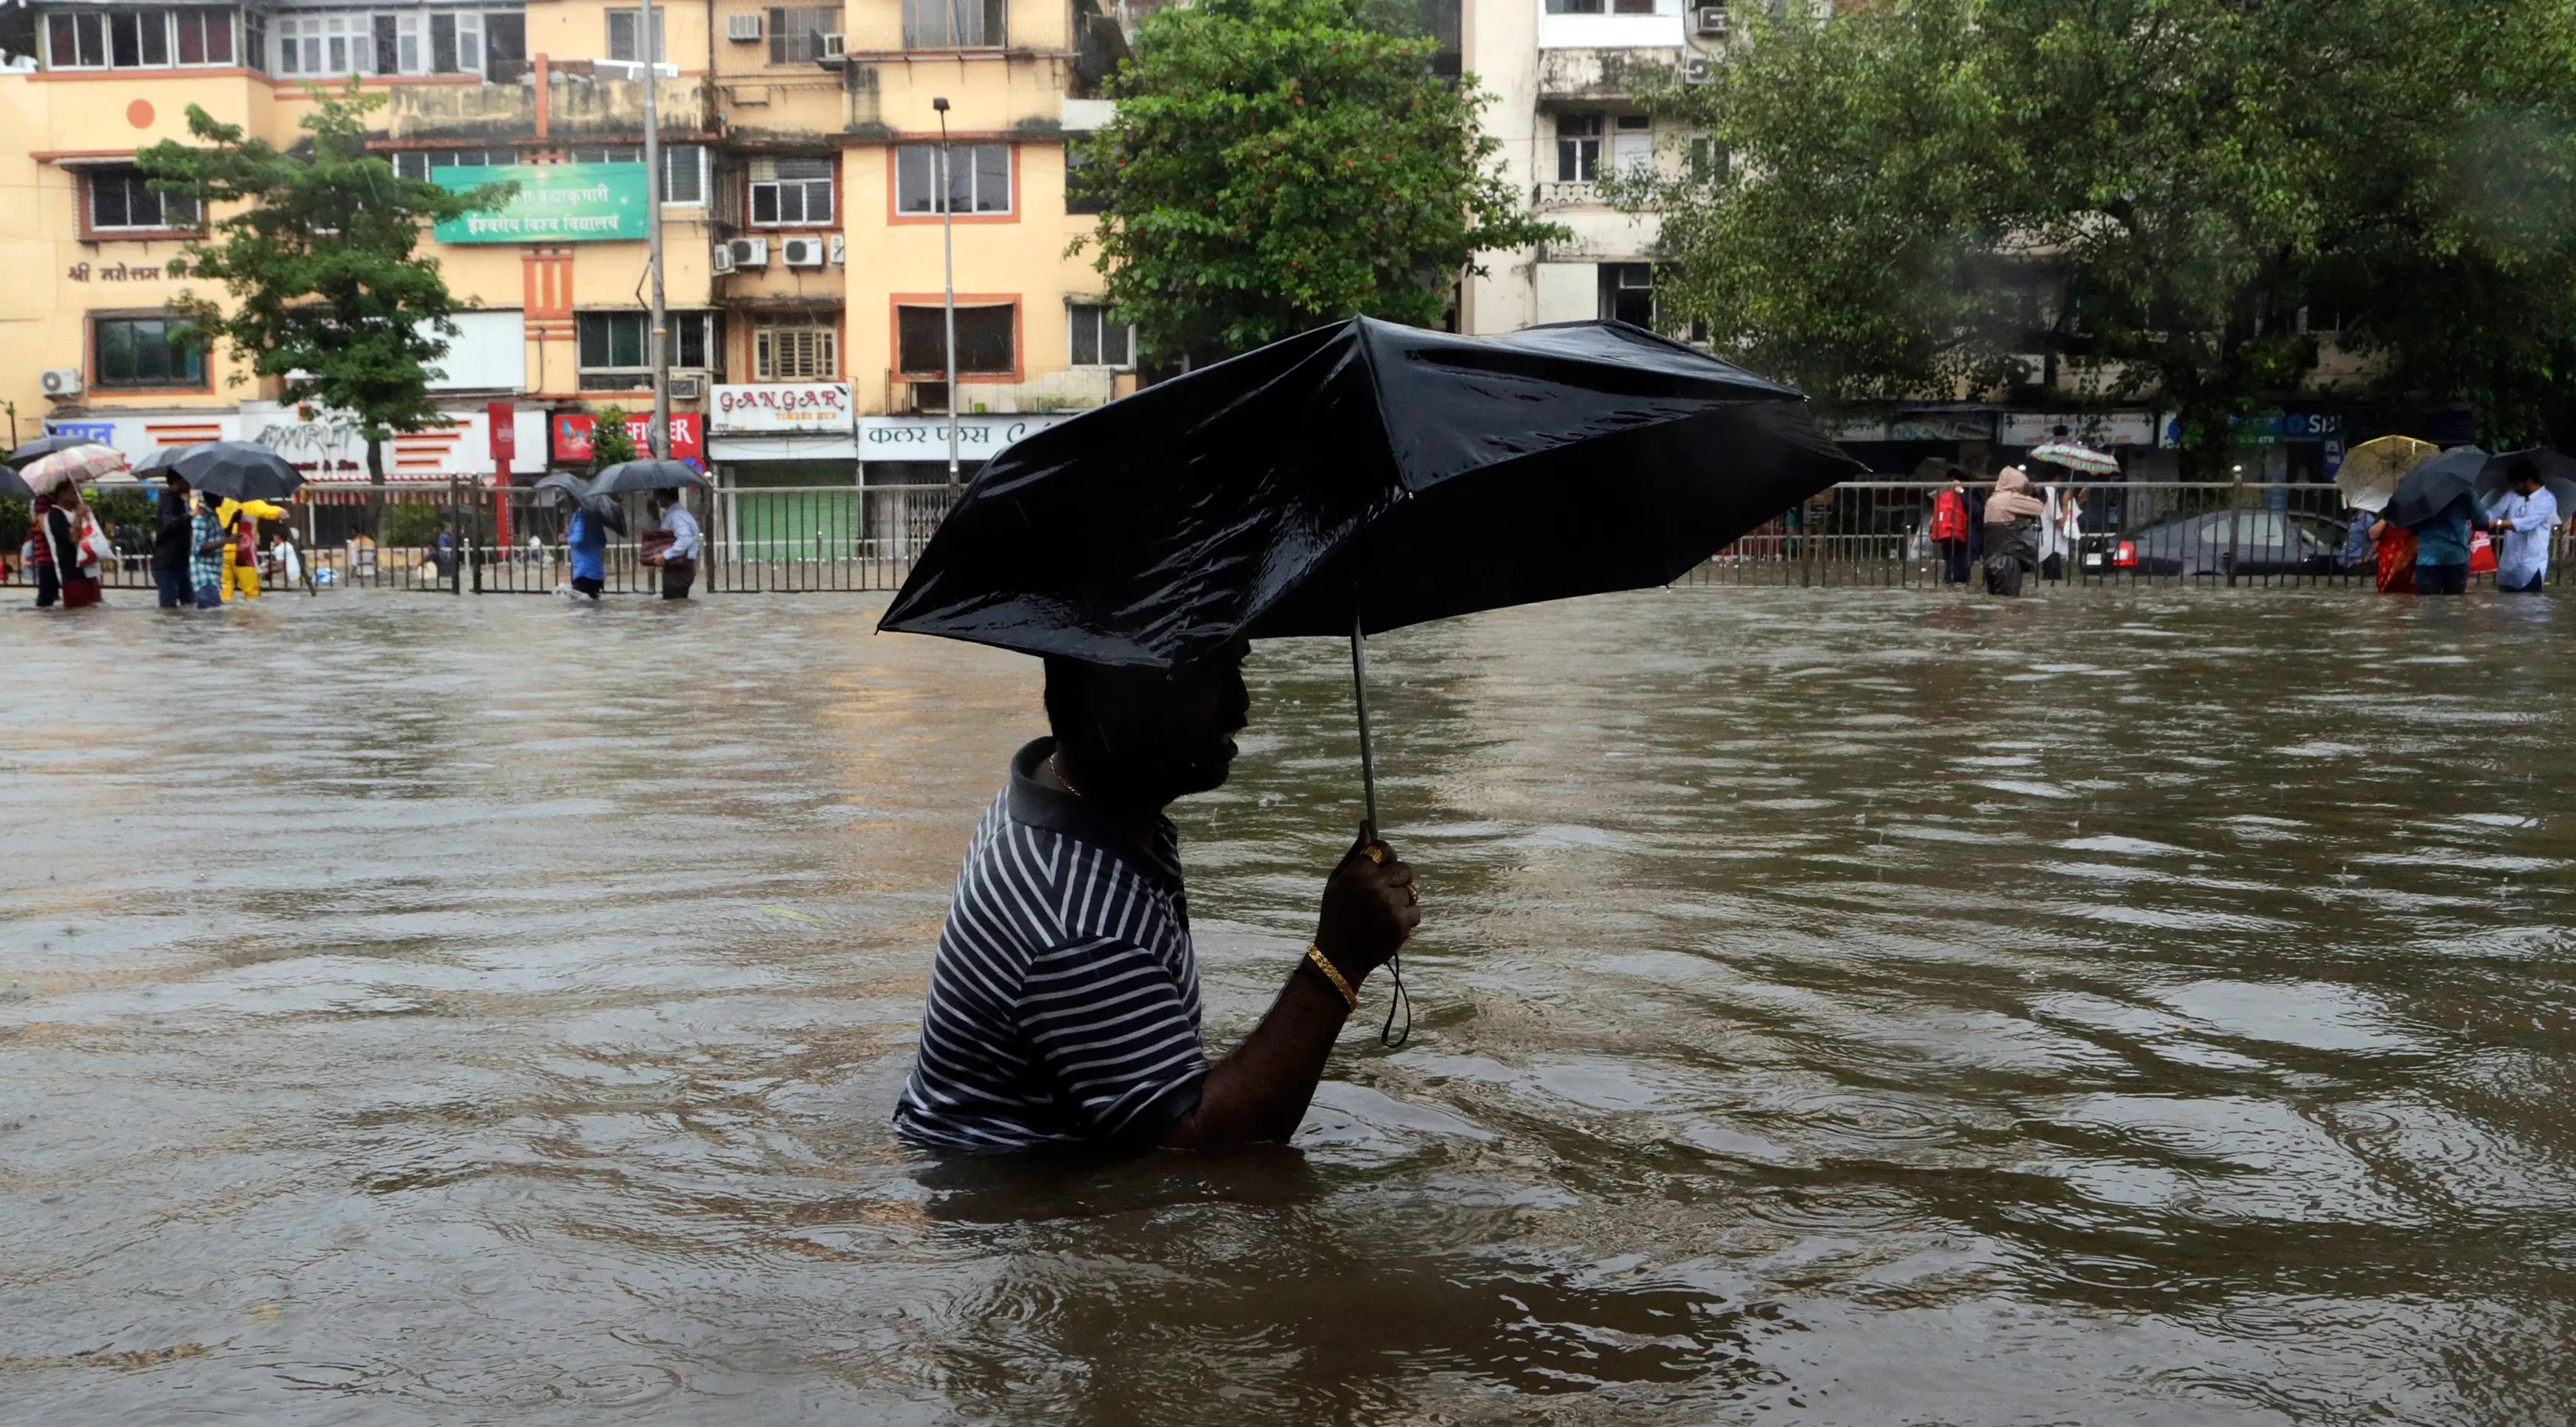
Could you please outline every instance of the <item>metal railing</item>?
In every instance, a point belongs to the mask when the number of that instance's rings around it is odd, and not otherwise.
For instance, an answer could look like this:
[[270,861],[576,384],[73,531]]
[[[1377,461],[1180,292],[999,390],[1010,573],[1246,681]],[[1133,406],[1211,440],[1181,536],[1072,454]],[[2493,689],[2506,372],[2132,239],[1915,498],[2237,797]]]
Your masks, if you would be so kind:
[[[2375,560],[2347,561],[2348,514],[2335,487],[2313,484],[2105,482],[2058,485],[2060,498],[2081,497],[2080,529],[2026,585],[2284,587],[2366,584],[2375,578]],[[890,591],[897,588],[963,491],[949,486],[723,488],[691,494],[703,541],[695,591],[706,594]],[[1947,552],[1930,538],[1931,517],[1942,483],[1866,480],[1843,483],[1769,522],[1677,580],[1678,585],[1790,585],[1824,587],[1938,587],[1963,569],[1967,585],[1981,584],[1972,551]],[[357,540],[298,549],[314,587],[387,589],[450,594],[551,593],[570,584],[564,515],[548,492],[461,488],[427,497],[452,545],[375,546]],[[635,539],[610,542],[604,562],[604,594],[658,594],[661,572],[638,561]],[[151,590],[149,556],[131,553],[103,572],[112,588]],[[2560,528],[2548,583],[2570,583],[2568,528]],[[628,530],[641,533],[651,523],[639,497],[628,508]],[[8,586],[32,583],[13,557]]]

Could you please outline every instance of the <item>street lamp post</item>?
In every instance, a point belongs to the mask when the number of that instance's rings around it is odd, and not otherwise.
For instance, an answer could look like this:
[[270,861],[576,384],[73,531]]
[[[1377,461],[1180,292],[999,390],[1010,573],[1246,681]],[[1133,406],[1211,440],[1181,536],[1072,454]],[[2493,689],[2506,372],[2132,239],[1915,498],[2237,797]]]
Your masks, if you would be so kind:
[[641,0],[639,49],[643,57],[643,115],[650,284],[650,359],[653,396],[653,423],[648,438],[647,456],[660,458],[669,456],[670,402],[664,272],[664,237],[661,210],[663,181],[661,144],[658,135],[656,13],[655,0]]
[[948,417],[947,482],[953,487],[960,481],[954,266],[953,255],[953,196],[948,121],[949,101],[943,96],[933,97],[933,107],[938,115],[941,133],[937,189],[943,229],[944,296],[945,403]]

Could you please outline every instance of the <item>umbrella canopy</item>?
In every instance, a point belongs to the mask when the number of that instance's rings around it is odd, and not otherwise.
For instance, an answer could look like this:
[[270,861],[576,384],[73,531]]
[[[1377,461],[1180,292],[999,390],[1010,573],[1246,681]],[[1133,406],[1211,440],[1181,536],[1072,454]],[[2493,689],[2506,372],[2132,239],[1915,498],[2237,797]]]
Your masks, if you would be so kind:
[[157,475],[172,470],[179,459],[191,450],[195,449],[194,445],[167,445],[157,447],[132,466],[132,470],[137,476]]
[[200,493],[217,500],[286,500],[304,484],[304,477],[292,465],[266,447],[253,442],[221,441],[192,445],[166,467],[185,478]]
[[2073,442],[2053,441],[2034,448],[2029,454],[2030,459],[2056,464],[2081,473],[2095,475],[2118,475],[2121,469],[2117,459],[2103,452]]
[[2357,444],[2348,451],[2338,471],[2335,483],[2350,507],[2373,513],[2383,511],[2403,477],[2440,450],[2432,443],[2405,436],[2385,436]]
[[49,433],[12,449],[6,459],[11,466],[23,465],[41,456],[86,445],[101,444],[93,437],[64,433]]
[[602,496],[654,490],[666,490],[687,487],[707,488],[712,484],[701,474],[681,461],[656,458],[617,463],[599,472],[588,484],[587,493]]
[[1375,632],[1494,607],[1667,583],[1749,530],[1861,467],[1814,430],[1798,392],[1637,328],[1615,323],[1557,324],[1484,339],[1422,331],[1363,318],[1308,333],[1153,387],[1015,443],[983,468],[931,540],[879,626],[1100,663],[1169,666],[1249,638]]
[[2474,446],[2455,447],[2421,463],[2398,482],[2396,490],[2381,514],[2385,521],[2416,531],[2433,521],[2458,498],[2475,495],[2476,480],[2490,458],[2486,452]]
[[2563,515],[2576,515],[2576,459],[2548,448],[2532,448],[2504,453],[2489,458],[2477,477],[2476,490],[2481,502],[2491,499],[2508,488],[2526,463],[2552,494]]
[[15,469],[4,465],[0,465],[0,499],[32,500],[35,492]]
[[537,481],[531,489],[555,492],[561,502],[573,504],[584,513],[599,521],[610,532],[622,535],[627,533],[628,527],[624,508],[612,497],[591,493],[585,479],[569,472],[553,472]]
[[63,485],[90,482],[125,471],[125,458],[111,447],[90,442],[61,449],[32,459],[21,471],[25,484],[33,491],[47,491]]

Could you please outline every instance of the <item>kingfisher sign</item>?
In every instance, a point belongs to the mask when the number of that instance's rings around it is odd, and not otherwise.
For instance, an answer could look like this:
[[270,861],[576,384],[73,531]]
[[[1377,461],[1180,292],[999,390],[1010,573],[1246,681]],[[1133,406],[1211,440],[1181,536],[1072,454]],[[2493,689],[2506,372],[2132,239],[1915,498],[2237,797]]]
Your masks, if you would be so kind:
[[[549,421],[553,459],[559,463],[585,462],[592,458],[592,435],[597,420],[586,412],[556,413]],[[697,412],[673,413],[670,418],[669,457],[684,461],[700,461],[703,455],[702,430],[703,417]],[[628,414],[627,425],[629,438],[639,458],[650,452],[651,413]]]

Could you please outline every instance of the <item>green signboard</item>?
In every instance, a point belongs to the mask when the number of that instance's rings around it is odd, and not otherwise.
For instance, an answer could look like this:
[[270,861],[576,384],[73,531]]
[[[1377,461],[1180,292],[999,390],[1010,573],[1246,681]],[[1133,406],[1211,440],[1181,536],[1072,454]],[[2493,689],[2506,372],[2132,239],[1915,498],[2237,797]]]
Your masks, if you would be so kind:
[[545,243],[646,240],[646,168],[641,162],[471,166],[461,165],[431,169],[432,179],[450,190],[467,190],[489,183],[515,181],[519,191],[500,209],[437,222],[433,227],[436,240],[443,243]]

